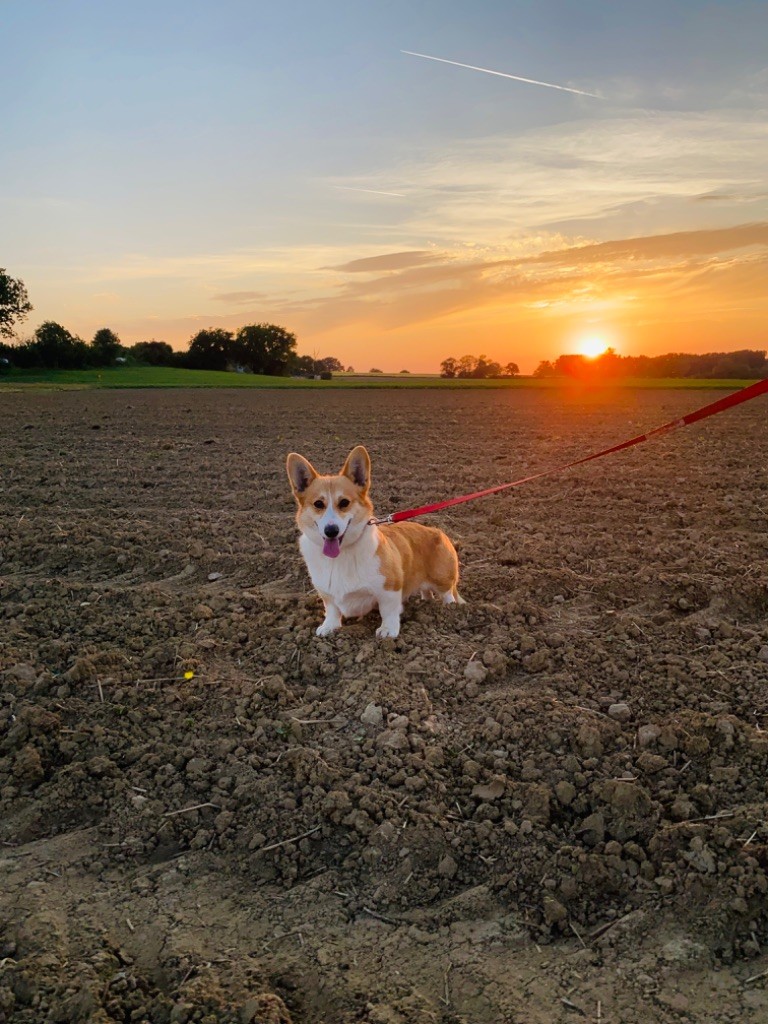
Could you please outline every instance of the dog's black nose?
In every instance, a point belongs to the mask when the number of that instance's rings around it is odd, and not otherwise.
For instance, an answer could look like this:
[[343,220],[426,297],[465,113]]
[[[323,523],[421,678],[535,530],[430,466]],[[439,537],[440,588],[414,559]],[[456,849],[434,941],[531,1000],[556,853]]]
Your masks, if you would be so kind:
[[339,526],[332,524],[330,524],[325,527],[324,531],[326,538],[333,539],[337,537],[339,533]]

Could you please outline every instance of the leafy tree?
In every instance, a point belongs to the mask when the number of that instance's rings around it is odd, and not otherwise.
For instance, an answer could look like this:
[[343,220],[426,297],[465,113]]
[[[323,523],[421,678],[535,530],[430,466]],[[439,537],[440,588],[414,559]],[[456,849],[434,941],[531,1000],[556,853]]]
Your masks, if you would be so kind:
[[22,280],[10,277],[3,268],[0,268],[0,337],[12,337],[14,333],[14,323],[25,319],[28,314],[33,308],[29,300],[26,288]]
[[556,375],[555,369],[551,361],[546,360],[540,362],[533,374],[534,377],[541,378],[552,377]]
[[501,367],[499,363],[492,360],[488,360],[485,355],[481,355],[478,359],[475,367],[471,375],[474,378],[483,379],[501,377]]
[[217,328],[202,329],[191,338],[185,362],[189,368],[215,370],[225,370],[228,363],[235,358],[233,337],[231,332]]
[[473,376],[478,363],[477,357],[470,355],[465,355],[458,360],[457,369],[457,376],[460,378],[469,378]]
[[338,372],[344,372],[344,367],[340,360],[334,357],[326,357],[318,361],[320,371]]
[[277,325],[264,323],[255,325],[246,325],[238,331],[233,343],[233,358],[256,373],[279,376],[285,373],[295,354],[296,336],[284,328]]
[[597,375],[604,378],[616,377],[622,375],[622,360],[613,347],[609,347],[602,353],[598,357],[593,360],[594,370]]
[[558,357],[554,364],[554,372],[556,376],[568,376],[576,378],[582,378],[589,375],[590,366],[590,362],[587,357],[581,354],[565,354]]
[[440,367],[441,377],[446,378],[454,378],[457,376],[458,368],[458,363],[455,358],[449,357],[441,362]]
[[133,359],[138,362],[154,366],[172,366],[176,360],[176,354],[169,343],[153,340],[136,343],[130,347],[129,352]]
[[410,372],[408,369],[404,369],[400,371],[400,374],[410,374]]
[[520,372],[518,364],[514,362],[510,361],[502,368],[501,376],[509,378],[513,378],[518,376]]
[[376,368],[371,368],[370,373],[373,374],[383,374],[383,370]]
[[87,344],[57,323],[47,320],[36,329],[33,341],[26,346],[34,361],[32,365],[54,369],[82,369],[89,364],[90,351]]
[[353,373],[355,372],[354,367],[350,366],[349,365],[346,369],[346,372],[349,373]]
[[768,376],[768,364],[765,358],[765,352],[745,350],[713,355],[712,362],[702,371],[702,375],[714,378],[740,378],[763,377]]
[[119,337],[110,328],[102,328],[96,332],[90,345],[91,353],[91,360],[95,366],[111,366],[122,350],[122,346]]

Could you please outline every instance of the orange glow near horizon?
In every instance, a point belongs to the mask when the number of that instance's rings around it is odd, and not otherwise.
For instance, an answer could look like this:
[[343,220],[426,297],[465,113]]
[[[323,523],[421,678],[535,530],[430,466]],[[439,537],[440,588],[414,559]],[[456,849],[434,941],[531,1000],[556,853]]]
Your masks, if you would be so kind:
[[604,353],[609,347],[608,343],[601,337],[596,335],[585,338],[578,343],[578,353],[590,359],[595,359]]
[[[638,237],[559,248],[544,238],[543,252],[533,257],[446,250],[400,250],[339,262],[341,254],[293,251],[273,256],[281,274],[240,267],[208,256],[197,262],[126,263],[109,269],[109,291],[101,279],[93,283],[101,290],[79,297],[77,277],[43,273],[37,278],[19,271],[36,303],[33,317],[21,330],[26,337],[45,319],[54,320],[88,340],[101,327],[110,326],[125,344],[156,338],[184,351],[197,330],[217,326],[234,332],[247,323],[272,322],[296,333],[300,355],[333,356],[361,371],[377,366],[386,372],[438,373],[443,359],[483,354],[503,365],[515,361],[524,375],[534,373],[539,363],[573,353],[594,360],[610,348],[624,355],[652,357],[672,352],[719,352],[768,347],[768,300],[764,288],[768,258],[768,221],[755,225]],[[295,294],[286,291],[293,270],[285,269],[288,259],[298,265]],[[308,271],[327,267],[319,277]],[[661,265],[669,249],[669,266]],[[245,286],[261,284],[263,292]]]

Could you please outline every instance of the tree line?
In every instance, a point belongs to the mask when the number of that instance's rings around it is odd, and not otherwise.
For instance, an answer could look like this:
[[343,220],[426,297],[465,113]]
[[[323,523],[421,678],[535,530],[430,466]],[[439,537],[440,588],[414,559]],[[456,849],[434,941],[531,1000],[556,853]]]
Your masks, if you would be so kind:
[[125,346],[114,331],[106,327],[97,331],[91,341],[87,342],[54,321],[46,321],[37,328],[31,338],[14,342],[1,340],[15,338],[15,328],[33,308],[23,281],[12,278],[0,267],[0,369],[15,367],[23,369],[76,369],[113,366],[118,363],[214,370],[238,369],[277,377],[289,373],[308,376],[323,376],[344,370],[342,363],[335,357],[318,358],[297,355],[295,335],[283,327],[271,323],[248,324],[234,332],[219,328],[200,329],[190,340],[186,351],[175,351],[168,343],[152,339]]
[[[33,309],[23,281],[12,278],[0,267],[0,372],[10,368],[74,369],[112,366],[118,362],[212,370],[238,369],[268,375],[328,376],[345,368],[336,357],[317,358],[297,355],[295,334],[278,325],[263,323],[245,325],[234,332],[219,328],[202,329],[191,338],[186,351],[175,351],[168,343],[152,339],[124,347],[116,333],[107,327],[98,330],[89,344],[54,321],[46,321],[37,328],[32,337],[21,342],[1,341],[15,338],[15,328]],[[768,377],[768,363],[766,350],[745,350],[701,354],[671,353],[659,356],[621,356],[610,348],[594,359],[581,355],[563,355],[553,361],[541,361],[534,372],[535,377],[568,377],[589,382],[621,377],[670,378],[751,379]],[[484,356],[465,355],[459,359],[447,358],[440,365],[442,378],[510,378],[520,375],[517,363],[501,364]],[[374,367],[370,373],[382,373]]]
[[605,380],[628,377],[645,378],[751,379],[768,377],[768,363],[766,350],[742,350],[731,352],[717,352],[702,354],[670,353],[654,357],[644,356],[622,356],[610,348],[597,357],[591,358],[581,355],[563,355],[553,361],[541,361],[534,373],[534,377],[568,377],[579,380]]
[[[304,372],[308,357],[300,357],[295,353],[296,339],[292,333],[277,325],[267,323],[246,325],[235,332],[215,328],[200,330],[189,340],[187,351],[175,351],[168,343],[154,339],[124,346],[114,331],[106,327],[97,331],[89,343],[55,322],[47,320],[37,328],[30,339],[14,344],[0,342],[0,358],[5,364],[24,369],[75,369],[107,367],[125,363],[198,369],[219,370],[238,369],[260,374],[279,376],[291,372]],[[336,369],[339,360],[308,360],[321,374],[329,363]]]
[[513,362],[509,362],[503,366],[499,363],[489,359],[484,355],[476,356],[466,355],[457,360],[451,357],[442,361],[440,365],[441,377],[446,378],[460,378],[464,379],[511,378],[518,376],[520,371],[518,365]]

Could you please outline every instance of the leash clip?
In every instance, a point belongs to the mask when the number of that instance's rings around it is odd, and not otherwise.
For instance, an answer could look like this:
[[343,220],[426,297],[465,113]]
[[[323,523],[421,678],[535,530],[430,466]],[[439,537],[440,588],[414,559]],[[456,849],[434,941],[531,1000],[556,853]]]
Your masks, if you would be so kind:
[[393,520],[392,518],[392,514],[391,514],[383,518],[379,518],[373,517],[368,521],[368,526],[377,526],[387,524],[392,524]]

